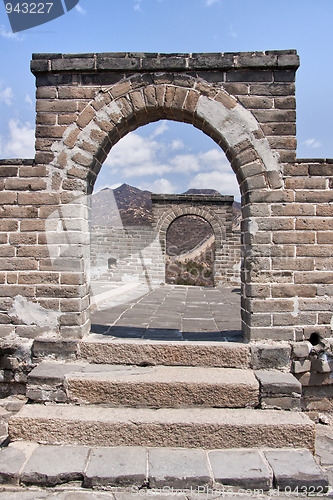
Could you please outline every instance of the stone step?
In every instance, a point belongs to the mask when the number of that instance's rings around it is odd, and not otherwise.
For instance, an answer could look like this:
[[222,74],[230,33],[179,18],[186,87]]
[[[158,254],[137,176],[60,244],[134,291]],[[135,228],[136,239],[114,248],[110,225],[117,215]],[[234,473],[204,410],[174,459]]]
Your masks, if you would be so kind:
[[43,405],[31,404],[22,408],[9,422],[9,436],[12,441],[23,440],[49,444],[74,444],[104,446],[150,446],[204,448],[280,447],[302,447],[314,450],[315,429],[314,424],[304,413],[274,410],[200,408],[180,409],[160,409],[106,408],[99,406],[81,406],[58,404]]
[[168,407],[172,408],[197,406],[227,408],[257,407],[259,403],[259,384],[252,370],[246,370],[225,368],[157,366],[145,367],[114,365],[91,365],[85,367],[83,371],[66,375],[64,383],[69,400],[81,404],[105,404],[109,406],[152,407]]
[[[109,489],[113,487],[131,487],[131,491],[124,492],[124,499],[137,495],[147,498],[142,488],[147,488],[146,494],[157,495],[157,489],[169,488],[183,490],[181,498],[195,498],[207,500],[208,496],[201,496],[199,492],[208,494],[207,487],[212,493],[212,488],[219,488],[216,492],[217,498],[236,491],[232,487],[251,491],[251,497],[261,497],[260,490],[267,491],[276,488],[276,496],[296,490],[325,494],[329,487],[325,472],[317,464],[311,453],[306,449],[233,449],[219,450],[131,447],[93,447],[69,445],[42,445],[26,442],[14,442],[0,452],[0,485],[25,485],[41,487],[54,487],[61,484],[67,485],[73,481],[85,488],[84,498],[89,497],[87,488],[100,489]],[[68,494],[65,499],[81,498],[79,487],[72,495]],[[44,498],[43,493],[39,490],[38,494],[38,498]],[[227,486],[226,491],[221,490],[222,485]],[[30,498],[36,498],[32,492]],[[110,490],[110,498],[114,498]]]
[[110,406],[153,407],[188,407],[192,406],[237,408],[246,407],[257,407],[259,403],[259,384],[252,370],[246,370],[226,368],[169,366],[153,366],[145,367],[121,365],[85,364],[81,362],[71,363],[43,361],[28,376],[27,390],[26,394],[31,401],[40,402],[52,401],[57,402],[73,402],[81,404],[101,404]]
[[230,342],[192,341],[190,342],[180,341],[132,339],[116,338],[92,334],[80,342],[80,350],[79,357],[92,363],[116,364],[152,365],[195,366],[206,366],[230,368],[250,368],[251,362],[251,348],[249,344]]

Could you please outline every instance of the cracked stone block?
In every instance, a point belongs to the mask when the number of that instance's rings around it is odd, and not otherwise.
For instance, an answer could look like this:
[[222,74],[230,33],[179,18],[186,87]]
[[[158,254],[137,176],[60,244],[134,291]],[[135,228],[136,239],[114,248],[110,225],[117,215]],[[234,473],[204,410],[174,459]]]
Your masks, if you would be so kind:
[[26,484],[37,484],[47,486],[52,486],[59,484],[82,479],[88,456],[89,448],[82,446],[58,446],[40,445],[35,449],[25,465],[21,475],[21,481]]
[[38,446],[37,444],[24,442],[15,442],[10,445],[6,448],[3,448],[0,453],[0,484],[18,484],[20,477],[21,471],[34,449]]

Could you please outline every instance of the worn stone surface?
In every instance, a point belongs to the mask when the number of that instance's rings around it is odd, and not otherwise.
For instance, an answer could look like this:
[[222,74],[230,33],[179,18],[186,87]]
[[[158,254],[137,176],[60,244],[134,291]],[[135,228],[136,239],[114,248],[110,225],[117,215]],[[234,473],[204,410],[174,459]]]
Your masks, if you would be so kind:
[[21,477],[22,482],[28,484],[38,484],[46,486],[52,486],[63,483],[82,479],[88,455],[89,449],[81,446],[57,446],[59,447],[45,445],[37,447],[33,452],[22,472]]
[[35,443],[30,443],[18,442],[12,444],[8,447],[1,450],[0,455],[0,479],[1,483],[12,484],[18,484],[19,479],[20,477],[21,471],[29,458],[31,454],[37,446]]
[[238,368],[249,368],[249,346],[245,344],[192,341],[188,343],[134,340],[100,338],[95,336],[90,337],[80,342],[81,357],[93,363],[126,364],[143,365],[148,364],[198,366],[208,366]]
[[290,363],[290,359],[291,349],[289,345],[276,345],[260,344],[256,344],[251,346],[252,363],[252,367],[257,370],[274,369],[279,369],[289,367]]
[[265,451],[265,456],[273,470],[275,486],[285,490],[289,486],[293,491],[297,486],[300,490],[303,487],[309,491],[309,487],[316,488],[324,488],[324,491],[327,492],[328,481],[324,474],[315,461],[312,454],[307,450],[275,450],[271,451]]
[[185,450],[181,449],[162,448],[149,449],[148,470],[148,478],[150,486],[154,488],[172,487],[177,488],[195,488],[198,486],[210,486],[212,482],[206,458],[205,452],[202,450],[189,449]]
[[83,483],[85,487],[112,486],[135,486],[139,488],[145,485],[147,478],[147,449],[140,447],[128,447],[106,448],[100,447],[92,450],[89,458],[89,462],[85,474]]
[[260,384],[262,395],[292,395],[296,394],[300,395],[302,387],[299,381],[290,373],[285,373],[280,371],[274,370],[258,370],[254,372]]
[[108,446],[149,446],[223,448],[253,447],[258,446],[287,447],[303,447],[314,450],[314,424],[305,414],[270,410],[264,411],[248,409],[234,409],[192,408],[190,412],[185,409],[136,409],[135,414],[131,408],[104,408],[95,406],[79,407],[58,404],[49,406],[33,405],[26,405],[9,423],[9,434],[12,440],[22,439],[51,444],[78,444]]
[[142,367],[135,367],[116,365],[89,365],[80,373],[66,376],[66,387],[69,398],[73,401],[96,404],[102,403],[112,406],[185,407],[202,405],[206,407],[256,407],[259,399],[259,384],[251,370],[229,369],[225,368],[164,366]]
[[215,482],[225,485],[233,485],[243,488],[268,490],[272,485],[272,475],[260,452],[256,450],[218,450],[209,452],[208,456],[211,466]]

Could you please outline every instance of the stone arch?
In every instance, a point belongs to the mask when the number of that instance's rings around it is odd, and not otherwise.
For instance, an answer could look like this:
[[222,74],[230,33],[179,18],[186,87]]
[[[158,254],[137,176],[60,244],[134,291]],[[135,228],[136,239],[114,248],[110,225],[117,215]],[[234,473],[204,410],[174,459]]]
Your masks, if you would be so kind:
[[[276,274],[271,272],[270,250],[276,230],[291,228],[291,222],[287,226],[270,212],[269,204],[281,201],[292,202],[292,195],[283,184],[281,174],[283,167],[295,163],[296,156],[295,73],[300,61],[295,51],[270,51],[251,53],[180,54],[111,53],[107,54],[34,54],[31,64],[37,85],[36,152],[34,163],[43,179],[41,193],[25,193],[19,196],[20,203],[34,197],[30,203],[41,205],[38,217],[48,217],[51,212],[59,215],[46,233],[54,237],[51,246],[59,258],[40,263],[54,274],[52,287],[36,287],[36,300],[59,298],[62,313],[55,330],[64,337],[81,336],[89,331],[89,271],[85,263],[89,246],[88,211],[83,194],[89,194],[103,162],[113,145],[129,132],[150,122],[167,119],[190,123],[211,137],[225,152],[237,177],[242,195],[242,315],[244,331],[247,338],[263,339],[266,334],[271,338],[271,328],[275,326],[275,313],[263,314],[255,309],[258,279],[270,285],[276,283]],[[44,277],[38,274],[31,278],[38,284]],[[68,294],[75,300],[69,303]],[[67,259],[62,258],[62,248]],[[28,174],[22,169],[22,177]],[[68,225],[68,217],[74,218]]]
[[[233,231],[233,196],[200,194],[162,195],[152,194],[152,206],[154,222],[162,253],[165,260],[166,253],[167,231],[171,224],[177,219],[183,216],[189,215],[193,215],[201,218],[210,224],[214,235],[215,242],[214,277],[215,283],[224,284],[239,281],[239,276],[235,276],[235,272],[232,266],[240,261],[240,238],[235,235]],[[232,258],[230,254],[232,249],[236,250],[236,260]]]
[[162,248],[165,248],[166,237],[168,229],[173,222],[180,217],[188,215],[194,215],[199,217],[208,222],[212,228],[215,237],[216,245],[221,245],[226,238],[226,234],[225,229],[220,223],[218,219],[215,214],[210,211],[206,208],[198,207],[187,207],[177,206],[177,208],[171,208],[165,212],[165,213],[156,224],[156,227],[159,235]]
[[[162,119],[168,119],[192,124],[212,138],[225,152],[237,177],[242,195],[257,189],[276,189],[282,186],[280,167],[258,122],[252,113],[218,85],[203,83],[199,78],[187,77],[184,82],[179,83],[179,78],[169,79],[168,83],[156,83],[146,82],[144,78],[131,77],[126,80],[99,91],[93,100],[88,103],[81,112],[75,122],[68,127],[59,142],[55,143],[53,149],[55,157],[51,164],[59,171],[59,167],[67,169],[67,175],[78,179],[78,191],[83,189],[82,182],[86,181],[92,186],[104,161],[112,147],[129,132],[145,124]],[[67,182],[65,174],[62,182]]]

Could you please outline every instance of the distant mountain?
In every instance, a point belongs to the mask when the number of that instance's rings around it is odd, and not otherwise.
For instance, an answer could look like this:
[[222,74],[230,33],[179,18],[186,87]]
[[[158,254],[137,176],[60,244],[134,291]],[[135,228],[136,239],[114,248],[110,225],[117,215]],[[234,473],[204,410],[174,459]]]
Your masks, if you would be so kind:
[[127,184],[123,184],[116,189],[106,188],[92,195],[92,212],[91,220],[92,226],[119,226],[116,221],[120,219],[123,226],[149,225],[153,222],[152,212],[151,193],[148,191],[143,191]]
[[[152,211],[151,192],[147,190],[143,191],[127,184],[123,184],[115,189],[106,188],[92,195],[92,201],[91,220],[92,226],[120,227],[121,225],[126,226],[144,226],[151,225],[153,221]],[[220,195],[219,192],[213,189],[190,189],[182,194],[213,194]],[[240,203],[234,201],[233,208],[235,219],[240,219]]]

